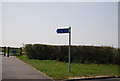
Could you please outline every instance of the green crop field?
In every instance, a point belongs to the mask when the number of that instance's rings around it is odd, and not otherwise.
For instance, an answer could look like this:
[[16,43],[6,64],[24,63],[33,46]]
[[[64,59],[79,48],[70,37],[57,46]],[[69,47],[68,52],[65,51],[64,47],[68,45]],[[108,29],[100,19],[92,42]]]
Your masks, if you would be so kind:
[[53,60],[41,60],[29,59],[25,56],[18,56],[18,58],[22,60],[32,66],[44,73],[48,76],[54,79],[67,79],[71,77],[81,77],[85,76],[83,77],[98,76],[107,76],[105,75],[109,76],[118,75],[118,66],[116,65],[105,65],[101,64],[103,65],[99,64],[101,65],[93,64],[85,64],[71,63],[71,71],[72,72],[68,73],[68,63],[60,62]]

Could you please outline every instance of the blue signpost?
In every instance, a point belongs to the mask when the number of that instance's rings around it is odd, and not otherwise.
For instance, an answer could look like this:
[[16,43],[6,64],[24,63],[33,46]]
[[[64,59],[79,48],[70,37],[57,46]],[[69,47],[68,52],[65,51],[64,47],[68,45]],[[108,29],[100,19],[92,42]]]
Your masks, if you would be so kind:
[[57,33],[69,33],[69,28],[64,28],[66,29],[57,29]]
[[13,50],[12,53],[15,54],[17,53],[16,50]]
[[70,72],[70,68],[71,68],[70,64],[71,60],[70,62],[71,58],[70,60],[71,56],[71,48],[70,50],[71,44],[71,27],[67,28],[61,29],[57,29],[56,33],[57,32],[59,34],[65,33],[69,33],[69,49],[68,60],[69,64],[68,62],[68,72]]

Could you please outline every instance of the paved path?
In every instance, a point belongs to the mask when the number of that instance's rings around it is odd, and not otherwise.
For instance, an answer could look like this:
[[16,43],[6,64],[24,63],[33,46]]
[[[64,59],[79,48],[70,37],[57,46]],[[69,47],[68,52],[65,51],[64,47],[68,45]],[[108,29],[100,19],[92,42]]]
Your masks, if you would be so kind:
[[[14,56],[6,57],[2,56],[2,79],[40,79],[45,80],[46,78],[46,80],[50,79],[50,78],[46,76],[42,73],[38,71],[32,67],[23,62]],[[54,80],[49,80],[52,81]]]

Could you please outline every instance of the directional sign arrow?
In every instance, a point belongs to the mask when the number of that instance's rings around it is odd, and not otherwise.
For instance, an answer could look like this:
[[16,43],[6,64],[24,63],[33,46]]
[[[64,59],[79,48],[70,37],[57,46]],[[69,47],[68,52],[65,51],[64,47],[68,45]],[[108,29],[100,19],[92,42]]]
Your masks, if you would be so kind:
[[55,32],[60,33],[69,33],[69,28],[64,28],[66,29],[57,29],[57,31]]

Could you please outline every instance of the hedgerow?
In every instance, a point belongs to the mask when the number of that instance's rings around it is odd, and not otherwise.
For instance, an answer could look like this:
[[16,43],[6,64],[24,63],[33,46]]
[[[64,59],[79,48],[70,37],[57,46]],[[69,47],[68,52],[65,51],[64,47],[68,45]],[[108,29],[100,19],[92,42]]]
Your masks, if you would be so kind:
[[[78,63],[88,63],[103,64],[120,64],[119,62],[120,60],[120,55],[118,49],[112,47],[106,46],[101,46],[103,47],[97,46],[71,46],[71,62]],[[68,62],[68,46],[60,46],[52,45],[36,44],[27,44],[24,46],[24,50],[26,54],[28,57],[28,58],[32,59],[47,60],[55,60],[59,61]]]

